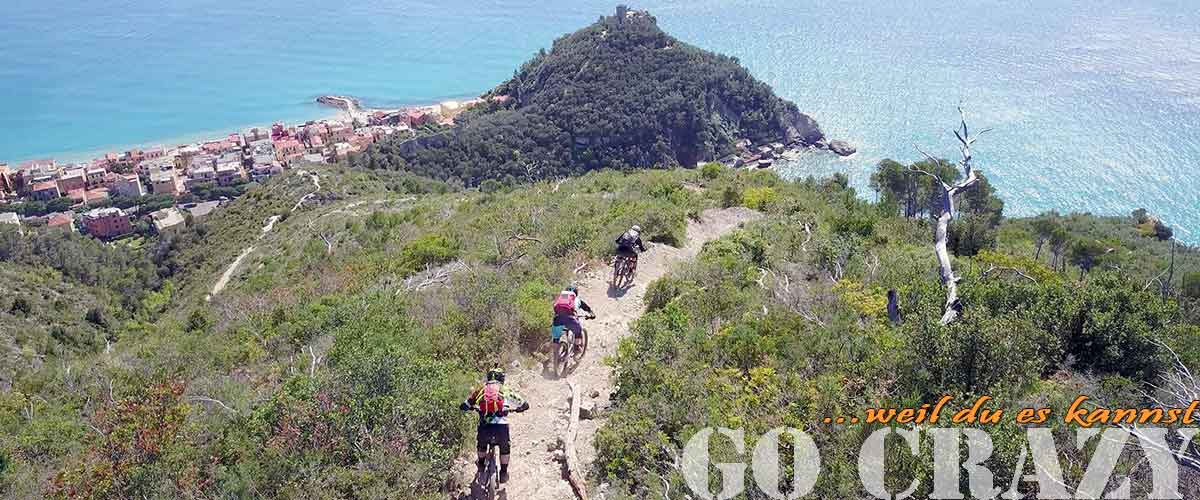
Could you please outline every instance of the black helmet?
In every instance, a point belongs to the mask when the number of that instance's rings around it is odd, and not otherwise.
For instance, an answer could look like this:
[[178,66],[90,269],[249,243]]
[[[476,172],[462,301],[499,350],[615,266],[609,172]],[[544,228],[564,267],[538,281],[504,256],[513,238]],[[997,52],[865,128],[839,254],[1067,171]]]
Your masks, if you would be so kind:
[[578,294],[578,287],[573,284],[566,286],[565,290],[572,293]]
[[487,382],[496,381],[504,384],[505,378],[505,374],[503,370],[499,367],[494,367],[489,369],[486,376]]

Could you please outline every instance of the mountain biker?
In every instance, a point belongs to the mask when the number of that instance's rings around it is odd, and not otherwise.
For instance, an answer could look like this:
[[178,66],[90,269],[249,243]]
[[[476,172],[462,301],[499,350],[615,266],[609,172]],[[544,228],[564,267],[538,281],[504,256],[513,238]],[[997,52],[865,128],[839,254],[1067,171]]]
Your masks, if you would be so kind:
[[620,235],[615,241],[617,245],[617,254],[618,258],[627,258],[632,259],[632,263],[636,268],[638,253],[635,248],[643,252],[646,250],[641,238],[641,228],[637,225],[633,225],[630,229]]
[[588,313],[588,319],[596,317],[590,306],[579,297],[576,285],[570,285],[559,294],[554,303],[554,319],[552,325],[552,332],[553,342],[557,344],[560,340],[564,329],[569,329],[574,333],[576,342],[580,342],[582,338],[582,327],[577,318],[581,311]]
[[473,390],[460,406],[461,411],[477,411],[479,415],[479,423],[477,429],[477,466],[481,472],[486,464],[489,445],[499,446],[500,460],[499,483],[505,483],[508,478],[508,467],[511,450],[511,443],[507,417],[509,411],[520,413],[529,409],[530,405],[520,394],[505,387],[505,373],[501,368],[495,367],[487,371],[485,384]]

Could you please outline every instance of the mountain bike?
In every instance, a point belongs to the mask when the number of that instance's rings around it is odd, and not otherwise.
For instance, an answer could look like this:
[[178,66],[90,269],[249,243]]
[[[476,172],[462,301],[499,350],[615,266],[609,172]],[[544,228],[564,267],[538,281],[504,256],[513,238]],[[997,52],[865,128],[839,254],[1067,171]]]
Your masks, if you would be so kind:
[[624,285],[632,283],[637,267],[638,258],[636,254],[632,255],[619,255],[614,256],[612,285],[619,288]]
[[[572,330],[563,326],[564,331],[554,350],[554,363],[553,370],[556,378],[563,378],[578,365],[588,346],[588,332],[586,328],[581,328],[580,338],[576,338]],[[594,319],[594,316],[578,317],[578,319]]]
[[484,468],[477,479],[477,483],[482,490],[482,495],[475,497],[487,500],[496,500],[499,487],[499,445],[491,442],[488,446],[486,463]]
[[[498,492],[500,488],[500,443],[497,439],[489,439],[484,466],[477,474],[472,486],[471,498],[478,499],[494,500],[498,498]],[[505,410],[505,416],[514,413],[524,413],[523,409],[510,409],[506,401]]]

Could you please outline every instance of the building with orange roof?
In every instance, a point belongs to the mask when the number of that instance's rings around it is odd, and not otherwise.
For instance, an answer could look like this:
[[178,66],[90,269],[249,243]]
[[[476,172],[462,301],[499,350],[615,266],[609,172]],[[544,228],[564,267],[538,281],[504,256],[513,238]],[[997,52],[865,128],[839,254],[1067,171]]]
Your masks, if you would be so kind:
[[53,229],[63,229],[72,232],[76,231],[73,214],[69,212],[59,212],[47,216],[47,220],[46,227]]
[[83,214],[81,218],[82,224],[90,235],[103,239],[115,238],[132,232],[133,230],[130,218],[122,209],[114,207],[108,207],[94,209]]
[[68,191],[65,196],[71,199],[75,202],[74,206],[82,205],[88,201],[87,196],[86,189],[82,188],[79,188]]
[[31,189],[31,195],[35,200],[44,201],[49,201],[61,197],[62,193],[57,183],[53,181],[42,181],[44,182],[35,183]]
[[288,137],[283,139],[275,140],[274,145],[277,160],[285,163],[302,157],[305,153],[305,149],[298,139]]

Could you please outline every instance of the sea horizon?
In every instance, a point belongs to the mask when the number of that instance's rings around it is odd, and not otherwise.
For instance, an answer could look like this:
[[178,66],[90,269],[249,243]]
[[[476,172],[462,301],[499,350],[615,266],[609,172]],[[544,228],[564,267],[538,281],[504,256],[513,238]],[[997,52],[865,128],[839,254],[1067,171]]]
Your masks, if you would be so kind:
[[[949,130],[957,124],[956,106],[962,101],[972,127],[995,129],[976,144],[976,158],[1006,204],[1005,215],[1025,216],[1051,210],[1120,216],[1142,206],[1174,227],[1180,240],[1195,242],[1200,231],[1200,179],[1188,175],[1200,162],[1200,44],[1200,5],[1174,0],[1153,0],[1134,6],[1114,1],[1051,0],[1034,8],[1014,1],[974,2],[943,11],[927,0],[867,6],[848,0],[809,5],[770,0],[753,2],[657,0],[630,4],[650,11],[667,32],[692,45],[738,58],[752,73],[817,120],[830,138],[849,140],[860,152],[849,159],[814,154],[778,169],[787,178],[845,172],[862,195],[870,197],[869,175],[879,160],[917,161],[917,146],[950,159],[957,155]],[[541,48],[611,12],[616,3],[595,0],[547,5],[501,1],[395,4],[378,0],[334,8],[309,0],[225,7],[188,0],[167,5],[134,0],[113,7],[59,1],[14,0],[0,30],[12,47],[0,57],[0,161],[12,163],[49,156],[64,162],[85,160],[107,151],[190,142],[281,121],[296,123],[338,114],[312,100],[322,94],[352,95],[372,107],[400,107],[477,95],[500,83]]]

